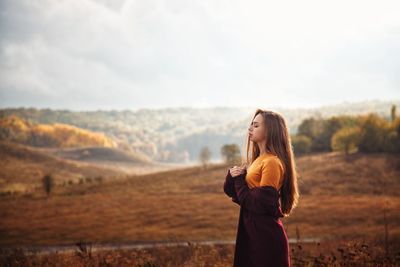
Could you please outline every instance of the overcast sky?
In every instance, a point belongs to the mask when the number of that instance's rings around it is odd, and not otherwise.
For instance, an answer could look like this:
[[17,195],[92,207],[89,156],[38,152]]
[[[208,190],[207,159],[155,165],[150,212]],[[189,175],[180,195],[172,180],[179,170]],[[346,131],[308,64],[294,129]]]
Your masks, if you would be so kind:
[[62,1],[0,0],[0,107],[35,107],[64,108],[76,110],[156,108],[186,106],[200,107],[223,106],[298,107],[313,107],[329,104],[376,99],[388,100],[400,98],[400,1],[337,0],[333,1],[316,1],[190,0],[104,0],[100,1],[80,0]]

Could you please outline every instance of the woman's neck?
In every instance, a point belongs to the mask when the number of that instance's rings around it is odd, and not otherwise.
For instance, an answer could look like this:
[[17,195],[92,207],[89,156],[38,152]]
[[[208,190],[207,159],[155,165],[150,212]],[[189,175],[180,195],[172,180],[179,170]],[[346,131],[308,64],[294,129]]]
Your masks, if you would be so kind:
[[262,143],[257,143],[258,149],[259,147],[260,155],[262,154],[265,154],[266,152],[266,144],[264,140]]
[[265,150],[261,150],[263,151],[260,151],[259,156],[268,155],[274,155],[276,154]]

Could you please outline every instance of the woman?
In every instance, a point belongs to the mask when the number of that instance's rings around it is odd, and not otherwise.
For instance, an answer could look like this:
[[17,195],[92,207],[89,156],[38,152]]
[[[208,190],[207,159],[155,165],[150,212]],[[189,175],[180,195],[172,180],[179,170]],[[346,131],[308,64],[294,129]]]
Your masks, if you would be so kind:
[[246,163],[241,166],[235,166],[229,169],[224,184],[224,192],[236,203],[240,205],[240,210],[233,267],[268,267],[290,266],[289,246],[287,236],[280,218],[288,216],[297,203],[299,198],[297,180],[297,176],[290,138],[285,120],[279,113],[257,109],[248,130],[247,143]]

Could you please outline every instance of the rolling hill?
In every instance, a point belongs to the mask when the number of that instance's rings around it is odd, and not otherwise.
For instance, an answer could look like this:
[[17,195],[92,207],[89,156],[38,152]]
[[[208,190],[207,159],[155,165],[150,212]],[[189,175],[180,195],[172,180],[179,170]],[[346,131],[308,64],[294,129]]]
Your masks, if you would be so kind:
[[0,162],[0,192],[5,193],[21,193],[32,192],[37,187],[41,187],[41,180],[44,175],[48,174],[52,175],[56,184],[71,183],[78,183],[81,179],[100,177],[108,177],[121,175],[124,174],[116,170],[91,165],[74,161],[63,160],[43,152],[39,149],[11,142],[2,141],[0,144],[0,156],[2,160]]
[[121,162],[140,163],[151,162],[148,158],[144,156],[126,152],[119,149],[103,147],[87,147],[83,148],[59,149],[55,150],[47,149],[52,154],[60,158],[83,161],[110,161]]
[[42,179],[44,175],[49,174],[54,178],[54,182],[58,185],[67,185],[82,183],[89,181],[102,181],[105,179],[117,179],[125,177],[127,175],[135,175],[148,173],[152,173],[164,170],[181,168],[187,165],[181,164],[171,164],[151,162],[145,157],[141,157],[136,154],[131,153],[114,148],[100,147],[74,148],[43,148],[34,147],[7,141],[0,141],[0,194],[29,194],[42,187]]

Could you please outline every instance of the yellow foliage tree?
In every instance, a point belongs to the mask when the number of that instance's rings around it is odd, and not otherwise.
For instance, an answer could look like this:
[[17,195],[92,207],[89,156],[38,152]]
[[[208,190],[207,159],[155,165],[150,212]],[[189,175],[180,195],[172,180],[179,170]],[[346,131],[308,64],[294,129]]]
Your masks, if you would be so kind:
[[331,140],[331,144],[332,150],[345,152],[346,156],[351,151],[353,151],[357,149],[358,144],[360,140],[359,138],[361,130],[359,127],[346,127],[336,132],[333,136]]
[[16,116],[12,116],[0,119],[0,127],[5,134],[1,134],[2,138],[35,146],[62,147],[83,147],[92,146],[111,147],[115,147],[118,145],[112,139],[102,133],[98,133],[83,129],[70,125],[57,123],[52,125],[44,124],[32,124]]

